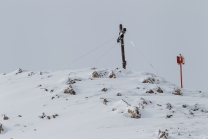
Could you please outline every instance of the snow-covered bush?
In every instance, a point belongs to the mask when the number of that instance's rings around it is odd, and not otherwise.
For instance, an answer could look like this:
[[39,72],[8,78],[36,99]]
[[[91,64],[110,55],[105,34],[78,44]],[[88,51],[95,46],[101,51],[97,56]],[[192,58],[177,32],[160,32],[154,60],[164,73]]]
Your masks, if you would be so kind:
[[131,118],[136,118],[136,119],[141,117],[141,114],[139,112],[139,108],[137,107],[135,107],[135,110],[128,109],[128,113],[131,114]]
[[4,131],[3,126],[4,125],[0,124],[0,135],[2,131],[3,132]]
[[171,94],[178,95],[182,95],[182,93],[180,89],[178,88],[174,88],[174,92]]
[[164,131],[159,130],[158,133],[158,135],[159,139],[168,139],[168,135],[167,131],[168,130]]
[[72,87],[70,87],[72,86],[68,87],[63,90],[64,92],[64,93],[68,94],[68,93],[72,95],[76,95],[76,93]]
[[116,78],[116,76],[114,72],[112,71],[110,72],[109,73],[109,78]]

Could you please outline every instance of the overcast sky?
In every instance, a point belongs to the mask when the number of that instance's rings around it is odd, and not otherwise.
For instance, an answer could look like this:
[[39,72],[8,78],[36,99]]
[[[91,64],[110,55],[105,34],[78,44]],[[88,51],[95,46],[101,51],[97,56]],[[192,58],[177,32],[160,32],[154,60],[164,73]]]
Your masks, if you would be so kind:
[[[128,29],[125,38],[125,46],[127,65],[128,69],[134,71],[145,71],[154,73],[163,77],[167,80],[175,84],[179,85],[179,67],[176,62],[176,56],[181,53],[185,57],[186,63],[183,67],[183,78],[185,88],[195,89],[204,91],[208,91],[208,8],[208,0],[110,0],[17,0],[0,0],[0,73],[7,73],[15,70],[19,68],[36,71],[45,70],[74,69],[78,68],[99,67],[107,68],[122,67],[120,44],[116,45],[109,53],[93,65],[92,64],[109,49],[116,44],[116,38],[99,49],[72,64],[67,67],[67,64],[86,53],[118,35],[119,31],[119,24],[121,23]],[[132,41],[140,51],[139,51],[131,45],[130,41]],[[148,61],[153,65],[157,72],[146,62]],[[140,55],[142,51],[144,56]]]

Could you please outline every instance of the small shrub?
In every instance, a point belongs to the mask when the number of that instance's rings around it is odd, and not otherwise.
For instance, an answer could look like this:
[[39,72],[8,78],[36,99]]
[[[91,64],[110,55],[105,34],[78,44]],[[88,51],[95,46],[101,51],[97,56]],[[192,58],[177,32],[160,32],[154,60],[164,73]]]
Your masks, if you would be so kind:
[[159,130],[158,133],[158,135],[159,139],[165,138],[163,139],[168,139],[168,135],[167,131],[163,131]]
[[169,103],[165,104],[168,106],[166,108],[170,110],[172,109],[172,105]]
[[22,73],[22,69],[19,68],[16,74]]
[[180,89],[176,88],[175,88],[173,93],[171,94],[178,95],[182,95],[182,93]]
[[149,83],[154,84],[155,80],[156,79],[150,77],[146,79],[141,83]]
[[106,105],[108,101],[106,101],[108,100],[104,98],[103,100],[103,104],[105,104]]
[[193,115],[194,117],[194,113],[189,110],[190,115]]
[[122,94],[121,93],[117,93],[117,96],[122,96]]
[[159,93],[163,93],[163,91],[159,86],[157,89],[158,94]]
[[148,103],[148,101],[143,98],[141,98],[143,104],[147,105]]
[[116,76],[112,70],[109,74],[109,78],[116,78]]
[[42,113],[42,116],[39,117],[42,118],[42,119],[46,117],[45,113]]
[[116,108],[112,108],[112,111],[118,110]]
[[188,106],[185,104],[183,104],[182,107],[185,108]]
[[100,91],[106,92],[107,90],[107,88],[104,88]]
[[148,93],[154,94],[153,93],[155,92],[151,89],[145,92]]
[[166,119],[169,118],[170,118],[174,115],[166,115]]
[[99,72],[94,71],[91,76],[93,77],[91,78],[99,78],[100,77],[98,73]]
[[64,88],[64,93],[68,94],[68,93],[72,95],[76,95],[76,92],[72,89],[74,88],[66,88],[65,90]]
[[135,107],[135,110],[128,109],[128,113],[132,114],[131,115],[131,118],[136,118],[136,119],[141,117],[141,114],[139,114],[139,108],[137,107]]
[[46,118],[50,120],[52,118],[50,116],[46,116],[48,117]]
[[52,116],[48,116],[43,113],[41,114],[43,115],[39,117],[43,119],[46,118],[44,119],[49,119],[49,121],[52,117],[55,118],[59,115],[57,114],[53,114]]
[[68,78],[67,82],[65,83],[69,85],[72,84],[76,83],[75,80],[73,80],[69,78]]
[[194,107],[195,108],[191,110],[195,111],[199,110],[198,104],[195,104]]
[[9,119],[5,114],[3,117],[3,120],[8,120]]
[[4,125],[0,124],[0,135],[2,131],[3,132],[4,131],[3,126]]

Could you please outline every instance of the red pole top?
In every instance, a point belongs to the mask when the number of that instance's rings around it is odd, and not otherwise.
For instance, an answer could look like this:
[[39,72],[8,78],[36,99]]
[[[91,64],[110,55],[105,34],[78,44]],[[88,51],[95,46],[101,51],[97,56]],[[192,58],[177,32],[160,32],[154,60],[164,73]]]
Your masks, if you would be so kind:
[[181,55],[177,56],[177,62],[180,66],[180,64],[185,64],[185,62],[184,57],[180,54]]

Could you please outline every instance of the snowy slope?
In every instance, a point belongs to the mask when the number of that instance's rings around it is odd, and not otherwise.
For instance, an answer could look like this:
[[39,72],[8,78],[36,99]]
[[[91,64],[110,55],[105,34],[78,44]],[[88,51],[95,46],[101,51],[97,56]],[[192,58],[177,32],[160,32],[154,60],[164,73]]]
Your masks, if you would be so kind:
[[[92,139],[156,139],[161,138],[176,139],[183,139],[187,138],[200,139],[208,139],[208,106],[207,102],[208,98],[207,92],[201,92],[197,90],[180,89],[179,87],[169,82],[162,78],[150,73],[142,72],[135,72],[119,69],[81,69],[77,70],[49,71],[40,72],[22,71],[16,70],[15,72],[0,75],[0,122],[3,126],[4,131],[0,135],[0,139]],[[72,88],[77,94],[73,95],[64,92],[70,91]],[[93,78],[92,73],[98,76],[100,78]],[[163,93],[157,92],[159,86]],[[43,112],[47,116],[41,118]],[[176,95],[179,90],[182,95]],[[101,91],[104,87],[108,90]],[[5,116],[10,119],[4,120]],[[110,74],[113,78],[108,78]],[[114,72],[116,79],[112,74]]]

